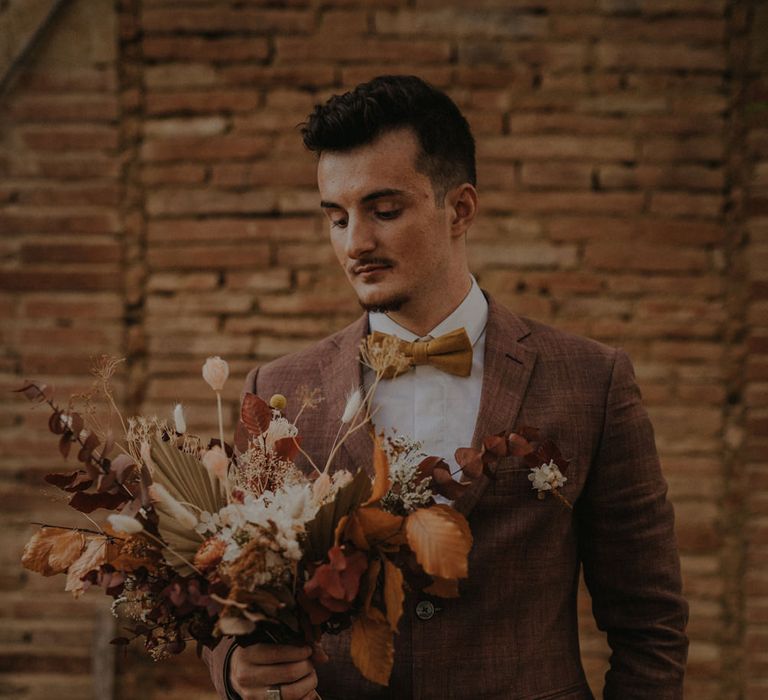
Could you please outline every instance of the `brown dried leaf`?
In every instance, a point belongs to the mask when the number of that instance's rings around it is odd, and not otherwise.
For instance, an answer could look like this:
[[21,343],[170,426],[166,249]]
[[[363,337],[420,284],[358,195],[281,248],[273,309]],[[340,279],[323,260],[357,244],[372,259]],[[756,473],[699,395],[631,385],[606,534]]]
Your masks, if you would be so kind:
[[388,559],[384,558],[384,599],[386,607],[386,617],[392,631],[396,633],[398,624],[402,614],[403,608],[403,603],[405,595],[403,585],[403,574],[400,568],[399,568]]
[[373,463],[375,479],[374,477],[372,494],[365,505],[376,503],[389,491],[390,487],[389,466],[387,457],[378,440],[374,441]]
[[442,598],[454,598],[459,597],[458,579],[447,579],[438,577],[434,577],[432,583],[428,586],[424,588],[424,592]]
[[89,540],[85,549],[79,558],[71,564],[67,572],[67,580],[65,588],[66,591],[71,591],[75,597],[79,597],[85,589],[85,585],[82,579],[90,572],[98,569],[100,566],[108,561],[108,551],[109,547],[107,538],[104,536],[97,536]]
[[49,398],[52,393],[51,389],[45,384],[38,384],[34,382],[26,382],[21,388],[12,391],[16,393],[22,393],[28,400],[41,402]]
[[376,507],[361,507],[354,514],[360,525],[369,546],[376,546],[383,543],[397,545],[405,543],[405,534],[403,526],[404,517],[392,514]]
[[369,615],[362,615],[353,621],[351,633],[351,656],[354,664],[363,676],[372,682],[387,686],[392,669],[394,658],[394,651],[393,634],[382,612],[375,608],[371,608]]
[[77,531],[46,527],[38,531],[24,547],[21,563],[25,568],[46,576],[51,576],[65,571],[81,554],[85,545],[85,538],[83,534]]
[[437,505],[429,508],[419,509],[406,517],[406,530],[408,543],[416,556],[418,562],[427,574],[444,578],[465,578],[468,574],[467,558],[472,544],[472,537],[465,519],[462,515],[449,506]]
[[375,559],[370,563],[366,572],[365,579],[362,590],[363,609],[366,615],[370,612],[372,599],[377,587],[379,575],[381,571],[382,564],[380,559]]

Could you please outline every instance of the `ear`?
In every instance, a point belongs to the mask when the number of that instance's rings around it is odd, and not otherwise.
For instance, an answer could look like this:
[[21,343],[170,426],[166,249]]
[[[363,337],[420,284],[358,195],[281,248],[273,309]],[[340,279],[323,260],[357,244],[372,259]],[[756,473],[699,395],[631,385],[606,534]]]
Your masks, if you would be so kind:
[[464,183],[449,192],[446,196],[446,205],[450,219],[451,232],[454,237],[464,236],[474,220],[478,210],[478,201],[477,192],[474,186],[469,183]]

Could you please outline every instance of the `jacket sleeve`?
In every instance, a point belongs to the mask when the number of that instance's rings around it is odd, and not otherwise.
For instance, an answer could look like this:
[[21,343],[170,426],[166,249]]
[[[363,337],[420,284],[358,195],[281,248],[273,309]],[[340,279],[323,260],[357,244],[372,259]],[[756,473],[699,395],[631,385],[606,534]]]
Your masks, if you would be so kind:
[[625,352],[618,350],[615,355],[606,402],[603,431],[584,491],[576,506],[580,550],[586,583],[592,597],[593,612],[598,627],[605,632],[612,652],[604,690],[605,700],[678,700],[683,697],[683,681],[688,643],[685,631],[689,609],[681,594],[681,580],[672,506],[667,499],[667,486],[662,476],[651,423],[643,406],[631,363]]
[[[222,700],[238,700],[239,696],[231,687],[229,680],[229,662],[231,655],[235,648],[234,638],[225,636],[213,650],[207,648],[203,649],[203,658],[208,667],[214,687]],[[250,371],[246,378],[241,394],[241,401],[246,392],[256,392],[258,368]]]

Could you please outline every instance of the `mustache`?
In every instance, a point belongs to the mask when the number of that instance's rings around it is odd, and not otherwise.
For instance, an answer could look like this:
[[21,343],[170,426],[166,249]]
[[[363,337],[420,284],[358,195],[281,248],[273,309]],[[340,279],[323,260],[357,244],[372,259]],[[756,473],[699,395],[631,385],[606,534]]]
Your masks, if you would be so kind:
[[391,260],[384,258],[372,258],[363,258],[357,259],[351,268],[351,272],[357,274],[362,267],[371,265],[392,267],[395,264]]

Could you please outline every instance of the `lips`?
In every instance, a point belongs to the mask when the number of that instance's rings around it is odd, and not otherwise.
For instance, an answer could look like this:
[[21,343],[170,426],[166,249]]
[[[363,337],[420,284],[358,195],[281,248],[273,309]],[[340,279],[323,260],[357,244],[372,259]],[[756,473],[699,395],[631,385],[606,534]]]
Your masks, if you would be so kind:
[[353,274],[357,275],[381,271],[382,270],[389,269],[391,265],[383,263],[369,263],[367,264],[361,264],[355,265],[352,269]]

